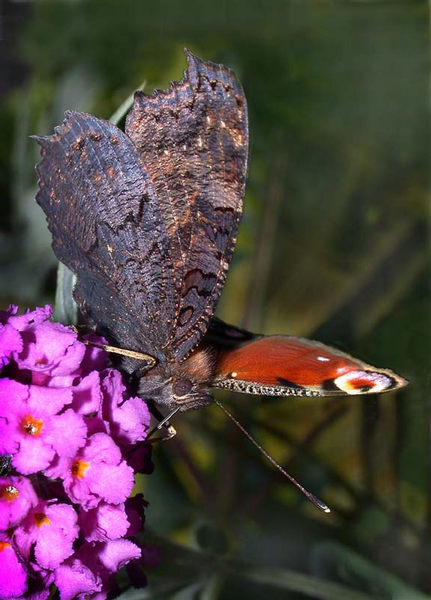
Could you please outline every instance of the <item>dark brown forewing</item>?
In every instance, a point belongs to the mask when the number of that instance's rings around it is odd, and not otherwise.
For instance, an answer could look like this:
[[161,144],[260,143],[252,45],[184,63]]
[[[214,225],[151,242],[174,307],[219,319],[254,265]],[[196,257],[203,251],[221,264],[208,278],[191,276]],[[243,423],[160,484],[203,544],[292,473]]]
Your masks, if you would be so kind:
[[206,330],[222,289],[231,258],[241,215],[246,176],[248,149],[248,127],[246,101],[241,87],[233,73],[223,66],[203,62],[188,53],[188,68],[181,82],[172,84],[168,92],[157,92],[151,96],[138,92],[132,109],[126,121],[126,133],[134,142],[145,168],[151,176],[165,228],[169,237],[169,252],[175,268],[175,293],[176,307],[173,326],[166,350],[169,357],[178,360],[186,356],[199,341]]
[[37,139],[42,148],[42,159],[38,166],[40,190],[36,199],[45,212],[53,238],[53,247],[58,259],[76,273],[78,281],[74,296],[80,309],[89,321],[94,323],[108,338],[111,343],[148,353],[160,359],[165,358],[162,349],[172,334],[167,324],[173,321],[177,308],[173,273],[174,269],[169,250],[171,242],[167,234],[150,179],[131,141],[116,127],[110,123],[86,114],[69,112],[63,124],[53,136]]

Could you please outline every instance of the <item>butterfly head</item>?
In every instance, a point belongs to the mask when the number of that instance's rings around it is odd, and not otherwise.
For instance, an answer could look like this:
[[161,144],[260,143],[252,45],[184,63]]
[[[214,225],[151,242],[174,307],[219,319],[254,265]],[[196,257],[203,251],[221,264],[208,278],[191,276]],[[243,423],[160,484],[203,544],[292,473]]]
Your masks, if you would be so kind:
[[210,404],[213,400],[208,390],[208,385],[213,373],[215,362],[213,349],[208,346],[201,346],[182,362],[167,362],[159,364],[140,379],[139,388],[139,394],[142,398],[154,400],[159,404],[171,409],[179,406],[181,411],[196,408]]

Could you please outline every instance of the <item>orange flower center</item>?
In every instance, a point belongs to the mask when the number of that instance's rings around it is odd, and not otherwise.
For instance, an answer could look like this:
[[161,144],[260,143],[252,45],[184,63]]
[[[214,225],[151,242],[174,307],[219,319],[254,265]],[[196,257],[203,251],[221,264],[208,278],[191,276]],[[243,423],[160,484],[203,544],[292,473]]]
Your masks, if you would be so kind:
[[6,548],[10,548],[11,546],[12,545],[8,542],[4,541],[0,541],[0,552],[4,551]]
[[19,491],[18,490],[15,486],[11,485],[7,485],[0,488],[0,498],[10,502],[15,500],[19,495]]
[[24,431],[29,435],[34,436],[38,436],[41,434],[43,427],[43,421],[36,419],[30,415],[27,415],[22,421],[21,425]]
[[50,523],[50,519],[43,513],[35,513],[34,518],[35,522],[38,527],[42,527],[44,525],[49,525]]
[[48,360],[46,356],[42,356],[35,360],[35,365],[38,366],[42,366],[47,364],[48,362]]
[[91,463],[80,460],[76,460],[72,466],[72,472],[73,476],[82,479],[85,475],[86,472],[90,465],[90,464]]

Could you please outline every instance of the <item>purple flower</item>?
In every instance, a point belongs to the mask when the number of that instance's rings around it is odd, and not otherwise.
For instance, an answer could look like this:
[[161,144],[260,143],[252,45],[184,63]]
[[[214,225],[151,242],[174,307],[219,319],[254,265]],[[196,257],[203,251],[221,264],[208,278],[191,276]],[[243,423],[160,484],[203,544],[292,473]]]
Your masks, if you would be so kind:
[[0,324],[0,368],[6,365],[9,361],[12,354],[22,351],[23,345],[22,339],[18,331],[10,324]]
[[[80,367],[82,377],[93,371],[102,372],[108,365],[108,356],[104,350],[92,345],[87,345],[85,348],[85,355]],[[93,334],[88,334],[82,338],[87,342],[94,342],[100,344],[108,344],[107,340]]]
[[113,438],[122,446],[127,446],[136,443],[145,439],[147,435],[151,418],[147,405],[138,397],[130,398],[125,402],[125,394],[126,388],[122,381],[120,372],[110,369],[106,371],[102,381],[103,400],[101,413],[102,418],[110,424],[109,431]]
[[80,549],[77,554],[81,560],[95,572],[97,572],[103,580],[109,579],[114,571],[115,572],[130,561],[141,557],[141,550],[137,545],[129,540],[120,538],[115,540],[109,540],[105,542],[93,543],[85,543]]
[[65,504],[57,504],[41,502],[33,508],[15,531],[14,538],[16,545],[22,556],[29,560],[33,549],[37,564],[44,569],[54,569],[73,553],[72,544],[78,536],[79,531],[77,523],[77,515],[75,510],[72,506]]
[[[85,352],[85,346],[77,340],[77,333],[60,323],[54,323],[47,320],[51,315],[51,307],[45,307],[41,312],[37,312],[33,319],[29,319],[30,312],[25,315],[12,317],[9,322],[20,332],[24,343],[24,350],[15,358],[20,369],[29,369],[35,378],[36,374],[52,377],[71,375],[80,365]],[[46,381],[40,376],[37,381]]]
[[0,478],[0,531],[5,531],[19,523],[28,513],[32,506],[36,505],[38,501],[36,493],[29,479],[21,476],[12,476],[10,477]]
[[[51,308],[47,306],[19,315],[16,306],[0,312],[0,455],[6,457],[6,476],[0,478],[0,598],[15,600],[47,600],[57,587],[61,600],[102,600],[118,589],[114,574],[127,564],[131,574],[142,557],[148,558],[148,549],[132,541],[142,531],[145,502],[141,495],[129,499],[134,482],[134,474],[151,472],[150,446],[141,443],[147,436],[150,418],[146,404],[140,398],[130,397],[118,371],[107,367],[109,359],[103,350],[81,342],[74,331],[58,323],[50,322]],[[89,336],[90,341],[101,342],[100,338]],[[140,569],[140,583],[144,584],[145,578]],[[135,585],[139,578],[131,576]]]
[[81,379],[79,383],[72,388],[73,396],[73,401],[72,405],[76,413],[87,415],[93,413],[97,413],[101,403],[102,397],[99,372],[93,371]]
[[88,597],[95,598],[97,593],[101,591],[103,582],[100,577],[87,567],[79,560],[75,558],[67,560],[55,570],[55,583],[60,592],[61,600],[72,600],[76,598],[82,598]]
[[81,527],[87,541],[91,542],[96,541],[106,541],[121,538],[127,535],[136,535],[140,529],[132,534],[129,533],[130,525],[124,504],[117,505],[109,504],[102,502],[95,508],[88,511],[81,510],[79,519]]
[[1,312],[0,320],[4,323],[9,323],[18,331],[22,331],[32,325],[36,326],[49,320],[52,315],[52,308],[49,304],[42,307],[36,307],[33,311],[26,309],[23,314],[18,314],[19,308],[12,304],[7,310]]
[[12,464],[23,474],[30,474],[42,470],[48,466],[56,455],[63,456],[72,455],[84,443],[86,434],[86,426],[83,418],[70,409],[64,410],[65,406],[72,402],[72,391],[67,388],[58,389],[54,388],[44,388],[32,385],[27,386],[8,379],[0,379],[0,453],[13,455]]
[[5,599],[21,597],[27,589],[26,579],[27,581],[27,573],[22,563],[14,549],[11,540],[4,534],[0,533],[0,598]]
[[96,433],[89,438],[85,446],[72,458],[65,457],[60,459],[45,471],[49,477],[62,479],[65,490],[71,500],[86,508],[91,508],[98,505],[101,500],[115,504],[123,503],[131,491],[134,483],[133,471],[122,458],[120,449],[106,433]]

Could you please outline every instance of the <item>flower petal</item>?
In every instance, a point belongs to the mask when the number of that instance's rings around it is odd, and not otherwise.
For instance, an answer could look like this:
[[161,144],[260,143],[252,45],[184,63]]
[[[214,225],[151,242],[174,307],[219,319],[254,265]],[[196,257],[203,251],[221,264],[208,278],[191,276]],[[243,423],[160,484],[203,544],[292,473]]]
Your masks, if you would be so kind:
[[12,476],[5,478],[0,478],[0,531],[4,531],[18,524],[27,514],[31,508],[37,504],[38,500],[36,493],[31,483],[27,478],[19,476]]
[[78,559],[69,559],[55,570],[55,583],[59,590],[61,600],[72,600],[76,598],[81,594],[93,594],[102,590],[102,580],[96,575]]
[[0,598],[4,599],[17,598],[23,595],[27,588],[26,582],[27,574],[22,563],[20,562],[12,545],[8,538],[0,535]]

